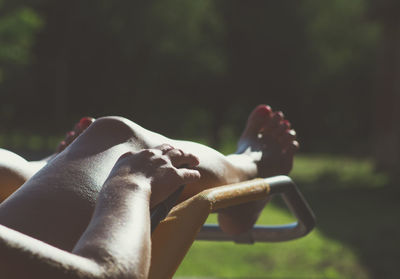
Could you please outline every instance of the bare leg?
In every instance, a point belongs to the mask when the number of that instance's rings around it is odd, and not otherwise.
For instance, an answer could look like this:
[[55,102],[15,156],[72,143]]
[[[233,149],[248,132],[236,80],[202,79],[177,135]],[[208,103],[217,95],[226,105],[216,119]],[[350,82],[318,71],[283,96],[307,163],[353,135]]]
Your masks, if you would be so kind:
[[4,200],[35,174],[38,171],[47,164],[47,162],[64,149],[77,137],[95,120],[89,117],[84,117],[76,124],[73,130],[67,133],[65,139],[61,142],[57,148],[56,153],[48,157],[38,161],[28,161],[13,152],[0,148],[0,203]]
[[[260,106],[250,115],[248,124],[239,142],[238,154],[225,156],[212,149],[196,143],[172,140],[147,130],[126,119],[115,117],[102,118],[96,121],[77,139],[0,206],[0,223],[58,247],[68,250],[72,249],[90,220],[98,193],[116,161],[124,152],[152,148],[166,142],[198,157],[200,161],[198,168],[202,177],[198,183],[187,184],[187,194],[193,194],[207,188],[252,178],[259,175],[273,175],[290,171],[294,151],[298,146],[289,130],[289,125],[280,113],[272,113],[268,107]],[[249,222],[242,222],[243,211],[232,210],[224,212],[220,223],[229,232],[237,232],[248,228]],[[280,166],[269,173],[264,167],[273,165],[278,162]],[[254,209],[259,210],[259,206],[254,208],[251,204],[249,214],[256,215]]]
[[93,211],[97,196],[105,180],[118,158],[123,154],[129,151],[140,150],[147,147],[137,140],[136,125],[130,121],[120,118],[104,118],[96,121],[69,146],[46,165],[11,196],[0,205],[0,223],[6,226],[65,250],[71,250],[88,224]]
[[[155,149],[147,149],[135,153],[128,152],[121,156],[112,169],[99,193],[93,215],[87,228],[71,252],[61,250],[4,226],[0,225],[0,269],[4,278],[14,279],[25,278],[42,278],[75,279],[90,278],[95,279],[118,278],[148,278],[148,274],[150,262],[150,227],[149,208],[153,198],[160,199],[166,198],[181,185],[200,178],[199,172],[190,168],[198,164],[198,159],[194,156],[165,145]],[[188,168],[179,168],[184,164]]]
[[235,154],[225,156],[211,148],[193,142],[175,141],[168,142],[177,147],[189,151],[195,155],[200,159],[200,163],[198,167],[202,175],[202,179],[194,185],[187,185],[185,193],[185,197],[191,196],[197,193],[201,190],[225,184],[238,182],[258,177],[268,177],[281,174],[288,174],[292,168],[294,154],[298,149],[298,144],[294,130],[291,130],[290,124],[284,117],[282,112],[273,112],[269,106],[264,105],[260,105],[250,114],[247,124],[238,142],[238,148]]
[[[247,179],[257,177],[267,177],[288,174],[292,168],[294,155],[299,147],[296,137],[295,131],[291,130],[291,126],[289,122],[285,120],[282,112],[272,112],[271,108],[264,105],[259,105],[250,115],[246,127],[238,143],[238,149],[236,154],[230,155],[227,158],[231,163],[246,170]],[[262,201],[250,203],[224,210],[219,213],[219,222],[223,230],[231,234],[237,234],[245,231],[251,228],[256,221],[262,209],[268,201],[268,199]]]

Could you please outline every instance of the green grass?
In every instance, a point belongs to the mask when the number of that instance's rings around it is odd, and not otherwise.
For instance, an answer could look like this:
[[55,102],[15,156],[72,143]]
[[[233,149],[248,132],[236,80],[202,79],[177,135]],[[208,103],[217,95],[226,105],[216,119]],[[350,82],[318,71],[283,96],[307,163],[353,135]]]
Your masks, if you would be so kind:
[[[199,241],[195,242],[177,272],[175,278],[361,278],[399,278],[400,274],[397,261],[400,244],[400,226],[397,221],[396,212],[400,212],[399,191],[396,185],[391,185],[387,176],[373,172],[373,165],[370,160],[345,157],[323,156],[298,156],[292,175],[317,215],[318,223],[317,228],[307,236],[301,239],[282,243],[259,243],[252,245]],[[293,221],[293,218],[285,207],[276,199],[265,208],[258,223],[269,224],[280,224]],[[211,216],[207,222],[215,223],[215,216]]]
[[[353,278],[368,278],[366,272],[362,267],[353,251],[334,239],[330,239],[316,230],[305,238],[284,243],[264,243],[252,245],[242,245],[230,243],[200,242],[195,242],[175,276],[177,277],[183,276],[229,278]],[[276,224],[293,221],[292,216],[277,206],[271,205],[261,215],[261,223]]]
[[15,131],[13,132],[9,132],[5,134],[0,133],[0,148],[12,149],[13,150],[23,150],[25,154],[25,152],[49,152],[53,151],[57,147],[59,143],[63,138],[62,136],[47,135],[45,136],[37,134],[27,133],[20,131]]
[[337,189],[340,188],[365,187],[381,187],[387,185],[389,182],[389,178],[384,174],[375,172],[372,160],[366,159],[358,159],[350,157],[326,155],[300,155],[295,158],[294,168],[290,175],[292,177],[297,181],[300,181],[308,190],[312,186],[319,188],[318,183],[324,184],[324,188],[328,187]]

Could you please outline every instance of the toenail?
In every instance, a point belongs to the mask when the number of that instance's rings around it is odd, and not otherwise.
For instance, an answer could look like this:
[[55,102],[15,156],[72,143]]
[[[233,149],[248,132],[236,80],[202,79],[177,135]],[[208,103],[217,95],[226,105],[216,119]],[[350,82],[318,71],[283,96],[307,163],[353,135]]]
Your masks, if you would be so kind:
[[171,145],[166,143],[161,145],[160,144],[159,148],[161,151],[166,152],[171,151],[169,150],[176,149]]
[[79,122],[79,126],[81,129],[85,129],[86,128],[93,122],[93,118],[87,117],[83,117]]
[[58,146],[57,149],[58,152],[61,152],[64,148],[65,150],[66,144],[66,142],[65,141],[61,141]]
[[272,111],[272,109],[268,106],[264,105],[260,105],[262,106],[259,106],[257,112],[260,114],[264,114],[269,115]]
[[291,126],[290,122],[288,120],[284,120],[283,123],[283,125],[287,128],[285,129],[289,129]]
[[296,136],[296,131],[292,129],[288,131],[288,134],[294,137]]
[[67,131],[66,137],[71,137],[75,136],[76,133],[73,131],[69,131],[68,133]]

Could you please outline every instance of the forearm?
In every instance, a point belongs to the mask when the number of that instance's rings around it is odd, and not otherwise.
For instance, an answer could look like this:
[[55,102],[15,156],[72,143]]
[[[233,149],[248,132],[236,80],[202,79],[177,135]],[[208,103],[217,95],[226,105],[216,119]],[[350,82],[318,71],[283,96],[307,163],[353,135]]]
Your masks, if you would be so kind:
[[116,278],[125,278],[126,275],[130,278],[147,278],[150,261],[150,233],[149,210],[150,190],[144,190],[137,187],[124,187],[122,182],[121,187],[113,185],[113,191],[107,194],[107,185],[104,186],[102,195],[98,199],[93,217],[87,229],[75,247],[73,253],[92,259],[101,265],[105,267],[107,272],[116,276]]
[[100,279],[111,278],[146,278],[149,266],[150,244],[149,219],[149,194],[132,192],[121,192],[121,195],[100,197],[93,217],[87,229],[72,252],[64,251],[23,234],[0,225],[0,263],[1,277],[8,278],[55,278],[59,279],[86,278]]
[[57,278],[61,279],[66,278],[102,278],[102,268],[95,262],[86,258],[61,250],[38,240],[8,228],[0,225],[0,263],[1,277],[13,279],[14,278]]

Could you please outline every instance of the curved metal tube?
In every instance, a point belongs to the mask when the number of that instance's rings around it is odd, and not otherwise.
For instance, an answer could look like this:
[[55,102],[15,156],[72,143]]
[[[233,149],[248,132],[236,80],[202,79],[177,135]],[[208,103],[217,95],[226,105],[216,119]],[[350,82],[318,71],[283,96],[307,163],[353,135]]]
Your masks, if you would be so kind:
[[203,240],[234,241],[238,243],[271,242],[277,242],[295,239],[303,236],[310,232],[315,227],[315,215],[293,181],[288,176],[278,176],[264,179],[265,183],[269,184],[270,188],[269,194],[272,195],[280,194],[292,213],[297,218],[297,222],[289,224],[274,226],[261,226],[257,225],[250,230],[242,234],[234,236],[228,235],[221,230],[218,225],[204,225],[198,234],[196,240]]

